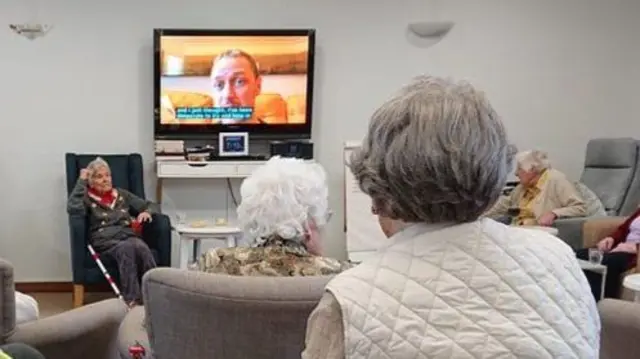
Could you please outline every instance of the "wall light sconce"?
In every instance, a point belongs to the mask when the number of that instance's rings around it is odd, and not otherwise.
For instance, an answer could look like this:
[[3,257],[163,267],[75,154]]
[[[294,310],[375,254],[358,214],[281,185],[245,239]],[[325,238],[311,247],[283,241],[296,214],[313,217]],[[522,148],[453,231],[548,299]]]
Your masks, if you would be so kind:
[[418,37],[423,38],[441,38],[448,34],[453,27],[455,22],[449,21],[424,21],[422,22],[416,22],[408,24],[408,30]]
[[22,36],[30,40],[33,40],[40,37],[44,37],[53,27],[52,25],[44,24],[10,24],[9,28],[17,34]]
[[450,31],[454,27],[454,22],[450,21],[425,21],[423,22],[419,22],[409,23],[406,28],[405,35],[408,42],[418,48],[430,48],[442,40]]

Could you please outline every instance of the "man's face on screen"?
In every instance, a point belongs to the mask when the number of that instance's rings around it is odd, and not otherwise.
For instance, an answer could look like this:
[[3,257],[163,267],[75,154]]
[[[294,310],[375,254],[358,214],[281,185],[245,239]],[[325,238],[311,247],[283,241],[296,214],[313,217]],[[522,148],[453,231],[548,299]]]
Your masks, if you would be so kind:
[[222,58],[215,62],[211,74],[212,85],[213,89],[212,92],[217,107],[254,107],[255,99],[260,92],[261,84],[261,80],[259,76],[253,72],[250,62],[245,57],[238,56]]

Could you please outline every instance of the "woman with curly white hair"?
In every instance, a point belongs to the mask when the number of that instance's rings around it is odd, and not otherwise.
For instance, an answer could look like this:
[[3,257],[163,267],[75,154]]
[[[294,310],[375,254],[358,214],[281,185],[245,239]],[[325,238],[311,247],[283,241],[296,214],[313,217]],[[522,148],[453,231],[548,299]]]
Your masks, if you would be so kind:
[[590,192],[584,185],[571,182],[563,173],[556,169],[552,168],[547,153],[538,150],[522,151],[516,155],[516,175],[521,181],[508,196],[502,196],[486,215],[495,218],[501,218],[502,222],[517,225],[530,225],[551,226],[557,218],[581,217],[589,215],[584,197],[581,193]]
[[195,265],[195,269],[207,272],[247,276],[299,276],[332,275],[351,267],[350,263],[322,256],[320,231],[330,218],[331,213],[328,207],[328,191],[325,171],[319,164],[309,163],[299,159],[274,157],[255,171],[241,185],[241,202],[237,211],[239,222],[252,247],[221,248],[213,249],[203,254]]
[[543,231],[507,226],[481,216],[499,197],[511,170],[514,149],[508,142],[505,128],[483,93],[466,84],[423,75],[404,87],[373,114],[362,147],[351,156],[350,167],[362,190],[370,196],[384,233],[389,236],[387,246],[357,266],[336,276],[327,286],[327,291],[309,318],[304,359],[326,358],[559,358],[594,359],[598,357],[600,322],[594,299],[572,250],[557,238]]

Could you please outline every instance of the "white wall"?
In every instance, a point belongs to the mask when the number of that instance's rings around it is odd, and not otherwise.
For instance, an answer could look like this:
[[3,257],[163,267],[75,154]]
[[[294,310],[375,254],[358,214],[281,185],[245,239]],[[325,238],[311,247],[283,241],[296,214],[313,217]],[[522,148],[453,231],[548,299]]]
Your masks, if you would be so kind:
[[[0,255],[15,264],[17,281],[70,281],[68,232],[65,205],[63,154],[67,151],[88,152],[141,152],[147,161],[149,195],[153,195],[152,164],[152,86],[151,29],[155,27],[244,28],[313,27],[318,29],[314,136],[318,158],[330,172],[331,202],[337,215],[326,233],[328,254],[344,257],[344,236],[342,232],[342,181],[341,142],[362,137],[370,112],[394,90],[416,74],[430,73],[468,79],[486,90],[507,125],[514,141],[523,148],[534,147],[548,150],[558,166],[572,176],[578,176],[586,142],[589,137],[636,135],[628,129],[638,129],[638,91],[630,77],[640,80],[636,34],[640,32],[640,23],[633,23],[640,7],[631,0],[448,1],[437,9],[427,2],[415,0],[339,1],[284,0],[260,1],[238,0],[231,2],[196,0],[81,1],[65,0],[37,1],[3,0],[0,18],[4,30],[0,32],[0,110],[2,141],[3,204],[0,214]],[[185,207],[191,216],[216,217],[225,214],[225,189],[222,182],[178,181],[168,184],[166,208]],[[432,16],[455,20],[458,24],[444,41],[427,50],[410,46],[404,39],[404,24]],[[12,33],[5,25],[33,19],[56,24],[48,37],[31,42]]]

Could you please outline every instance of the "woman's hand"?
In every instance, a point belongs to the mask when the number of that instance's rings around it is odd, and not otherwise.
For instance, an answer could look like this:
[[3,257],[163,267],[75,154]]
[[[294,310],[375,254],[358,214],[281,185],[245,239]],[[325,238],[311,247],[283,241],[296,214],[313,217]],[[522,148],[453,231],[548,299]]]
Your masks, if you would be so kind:
[[150,213],[145,211],[146,212],[141,212],[138,216],[136,220],[140,223],[150,222],[152,221],[152,217]]
[[79,178],[82,180],[86,180],[88,179],[90,175],[90,171],[87,169],[85,168],[80,170]]
[[637,250],[637,243],[632,243],[624,242],[619,244],[610,252],[624,252],[634,254],[636,254]]
[[547,212],[540,217],[538,221],[538,224],[542,226],[551,226],[554,222],[557,217],[554,212]]
[[614,243],[614,239],[611,237],[606,237],[598,242],[597,247],[600,251],[604,253],[609,252],[612,248]]

